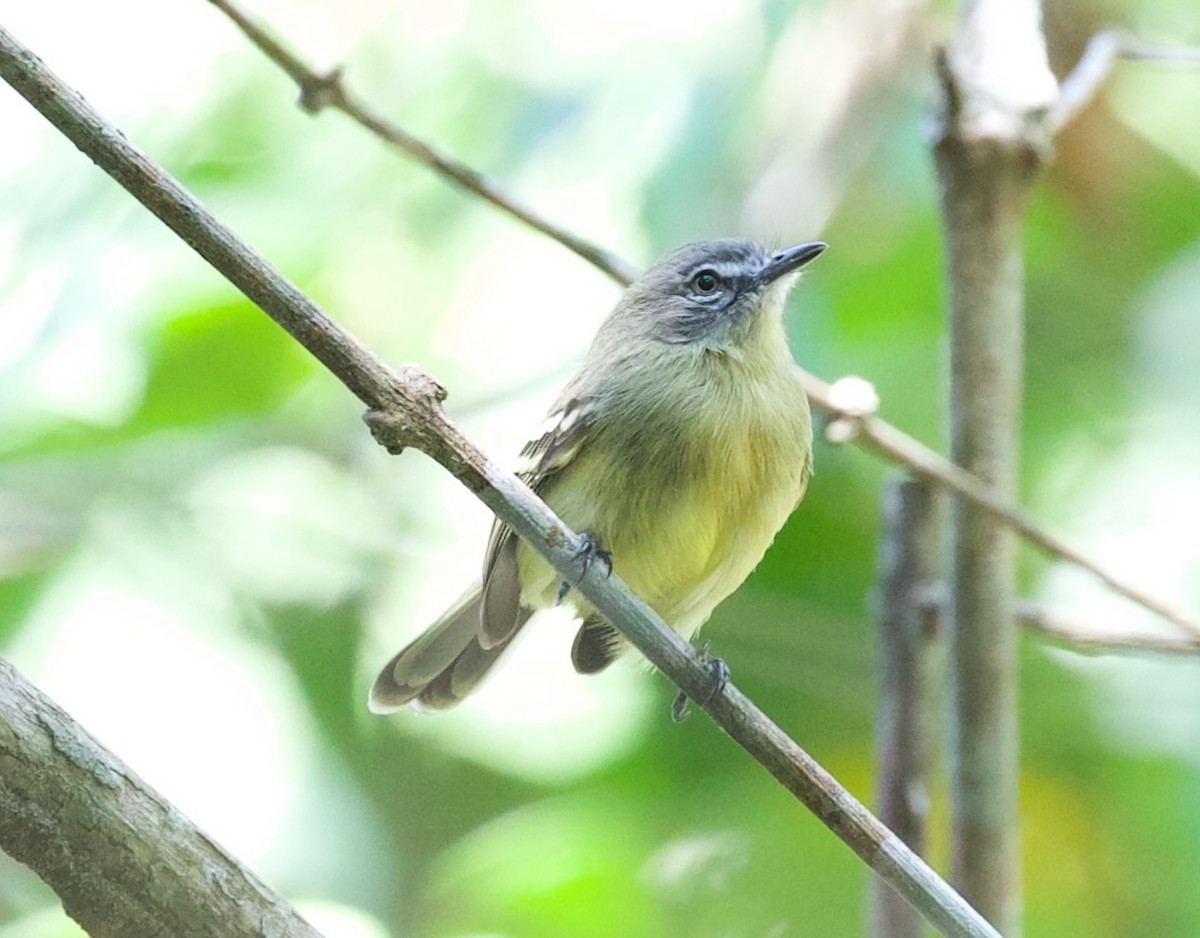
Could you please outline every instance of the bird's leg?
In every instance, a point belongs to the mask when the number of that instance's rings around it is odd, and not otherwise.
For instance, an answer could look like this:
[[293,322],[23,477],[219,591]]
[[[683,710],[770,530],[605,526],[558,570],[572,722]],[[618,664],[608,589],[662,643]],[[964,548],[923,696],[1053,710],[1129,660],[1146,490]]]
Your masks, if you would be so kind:
[[[605,577],[611,575],[613,568],[611,552],[603,549],[598,535],[590,531],[585,531],[580,534],[580,545],[573,554],[573,559],[579,561],[580,567],[579,581],[583,579],[587,574],[592,564],[597,561],[602,562],[606,568]],[[561,604],[568,594],[572,586],[570,582],[564,579],[560,584],[556,597],[556,603]]]
[[[710,653],[711,643],[706,642],[700,647],[699,652],[702,660],[709,670],[712,677],[712,684],[702,700],[697,701],[702,707],[706,706],[723,691],[730,678],[730,670],[724,659],[712,657]],[[689,698],[685,692],[680,691],[672,705],[672,720],[677,723],[683,722],[690,715]]]

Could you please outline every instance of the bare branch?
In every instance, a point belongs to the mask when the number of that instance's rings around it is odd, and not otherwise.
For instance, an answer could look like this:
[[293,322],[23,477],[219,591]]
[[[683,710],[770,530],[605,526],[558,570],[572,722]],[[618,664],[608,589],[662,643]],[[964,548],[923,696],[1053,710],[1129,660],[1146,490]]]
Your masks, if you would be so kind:
[[1056,133],[1077,116],[1094,98],[1110,73],[1113,65],[1122,52],[1123,40],[1121,34],[1113,30],[1104,30],[1093,36],[1073,70],[1061,83],[1058,98],[1046,119],[1050,133]]
[[[1200,638],[1178,637],[1156,633],[1145,629],[1123,625],[1085,622],[1079,617],[1031,599],[1018,598],[1013,603],[1015,624],[1031,632],[1055,641],[1078,653],[1095,655],[1121,653],[1132,654],[1200,655]],[[929,618],[934,629],[949,603],[944,583],[927,588],[919,600],[923,614]]]
[[987,513],[995,520],[1015,530],[1029,543],[1043,552],[1087,571],[1111,590],[1161,617],[1182,631],[1190,639],[1200,639],[1200,621],[1156,596],[1131,584],[1105,567],[1065,537],[1046,528],[1030,517],[1027,511],[1013,504],[987,487],[974,475],[877,416],[848,413],[842,410],[831,392],[831,385],[808,372],[797,369],[813,406],[828,419],[857,420],[859,425],[854,437],[864,447],[953,493]]
[[1067,645],[1073,651],[1096,654],[1117,653],[1149,653],[1179,655],[1200,655],[1200,638],[1182,638],[1158,634],[1143,630],[1102,627],[1086,623],[1061,611],[1052,609],[1028,600],[1019,600],[1014,604],[1018,624],[1030,631]]
[[33,869],[59,896],[66,912],[94,938],[156,938],[165,934],[182,938],[258,938],[265,934],[302,938],[321,937],[284,899],[229,855],[4,661],[0,661],[0,849]]
[[300,105],[311,114],[327,107],[340,111],[386,142],[509,215],[564,246],[620,283],[629,284],[639,272],[620,258],[543,217],[495,182],[444,151],[421,139],[372,110],[346,89],[340,67],[325,74],[317,72],[288,50],[229,0],[208,0],[220,10],[270,59],[286,72],[300,86]]
[[1164,46],[1146,42],[1119,30],[1110,29],[1101,31],[1091,38],[1079,61],[1069,75],[1062,81],[1058,98],[1047,116],[1046,122],[1049,132],[1056,133],[1077,116],[1096,96],[1118,59],[1147,62],[1167,65],[1194,66],[1200,65],[1200,47]]
[[[894,475],[885,480],[882,501],[884,523],[880,539],[878,596],[876,612],[881,681],[877,723],[877,754],[876,807],[882,821],[920,856],[926,851],[926,822],[931,796],[931,778],[941,723],[937,705],[943,659],[939,640],[937,609],[931,615],[923,600],[931,584],[937,580],[939,545],[935,488],[928,480]],[[872,933],[880,938],[920,938],[925,933],[919,917],[884,884],[875,878],[872,893]]]
[[[598,563],[579,576],[579,539],[516,477],[497,468],[455,428],[442,409],[443,389],[416,367],[392,372],[224,226],[172,177],[145,157],[7,32],[0,28],[0,74],[67,137],[298,340],[372,408],[371,431],[392,453],[414,445],[439,462],[572,582],[599,611],[693,700],[705,700],[703,707],[715,721],[895,889],[916,905],[931,923],[948,935],[997,938],[997,933],[935,873],[731,683],[713,694],[711,672],[694,650],[615,576],[608,579]],[[103,866],[87,867],[87,879],[106,875]]]
[[[943,96],[942,114],[934,142],[946,260],[950,362],[949,413],[952,458],[1004,502],[1015,496],[1024,324],[1024,283],[1021,233],[1028,193],[1050,150],[1044,116],[1057,97],[1057,84],[1047,62],[1038,0],[962,0],[960,21],[950,45],[937,61]],[[957,499],[952,505],[949,624],[951,747],[952,864],[955,884],[1001,932],[1019,931],[1017,660],[1016,633],[1012,626],[1016,548],[1013,532],[977,506]]]
[[1121,58],[1128,60],[1186,67],[1200,66],[1200,46],[1170,46],[1148,42],[1127,35],[1122,37]]

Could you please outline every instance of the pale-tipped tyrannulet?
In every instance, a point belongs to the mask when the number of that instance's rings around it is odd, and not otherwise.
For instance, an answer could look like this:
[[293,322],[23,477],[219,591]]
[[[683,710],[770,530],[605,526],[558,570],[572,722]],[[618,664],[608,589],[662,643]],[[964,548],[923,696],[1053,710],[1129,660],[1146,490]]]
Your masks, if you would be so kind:
[[[789,351],[782,322],[783,306],[799,270],[826,247],[820,242],[805,243],[774,254],[749,241],[728,239],[689,244],[666,256],[630,286],[596,335],[581,369],[556,401],[539,435],[524,448],[518,473],[570,528],[596,537],[616,573],[686,639],[692,637],[718,604],[745,581],[803,495],[812,471],[811,415]],[[386,713],[412,701],[432,709],[448,709],[464,699],[492,667],[533,612],[560,601],[560,578],[544,559],[497,520],[491,532],[480,583],[387,664],[371,688],[370,709]],[[565,600],[582,622],[572,648],[573,667],[582,674],[602,671],[626,646],[625,640],[574,591]]]

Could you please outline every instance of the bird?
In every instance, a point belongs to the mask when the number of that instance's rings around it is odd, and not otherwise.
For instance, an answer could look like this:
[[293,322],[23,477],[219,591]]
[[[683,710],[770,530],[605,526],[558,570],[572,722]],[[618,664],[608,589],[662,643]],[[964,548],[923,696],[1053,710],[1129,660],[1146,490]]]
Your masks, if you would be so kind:
[[[583,533],[590,559],[599,558],[684,638],[691,639],[721,601],[738,588],[758,564],[780,528],[803,498],[813,471],[811,411],[788,346],[783,321],[784,305],[801,269],[828,247],[816,240],[774,252],[750,240],[725,238],[687,244],[666,255],[631,284],[598,330],[575,377],[568,382],[539,431],[522,450],[516,472],[572,530]],[[570,654],[575,671],[585,675],[602,671],[630,646],[585,598],[570,590],[548,563],[497,518],[486,546],[481,579],[422,634],[391,658],[370,687],[369,709],[386,714],[410,704],[421,710],[447,710],[464,700],[498,661],[534,612],[564,603],[580,623]]]

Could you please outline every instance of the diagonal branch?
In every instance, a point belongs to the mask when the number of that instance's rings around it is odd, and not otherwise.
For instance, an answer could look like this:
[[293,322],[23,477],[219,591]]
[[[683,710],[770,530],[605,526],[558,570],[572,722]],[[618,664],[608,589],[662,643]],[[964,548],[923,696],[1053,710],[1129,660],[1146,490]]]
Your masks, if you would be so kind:
[[1200,48],[1183,46],[1161,46],[1139,40],[1119,30],[1107,29],[1099,32],[1091,38],[1078,62],[1061,84],[1057,100],[1046,117],[1046,128],[1052,133],[1056,133],[1069,123],[1094,99],[1118,59],[1184,66],[1200,66]]
[[[573,251],[621,284],[627,284],[638,275],[636,267],[541,217],[483,175],[373,112],[368,106],[351,97],[342,84],[340,68],[324,76],[297,57],[254,22],[230,0],[208,0],[230,18],[255,46],[297,82],[301,90],[301,105],[309,111],[332,105],[367,129],[450,180]],[[1192,638],[1200,638],[1200,621],[1114,574],[1066,539],[1042,527],[1022,509],[995,494],[975,476],[876,416],[859,419],[862,444],[885,458],[934,483],[982,509],[995,520],[1011,528],[1042,551],[1088,571],[1114,592],[1161,616]],[[844,416],[828,393],[830,385],[800,368],[800,376],[814,406],[829,418]],[[1099,50],[1093,54],[1093,63],[1085,67],[1087,54],[1079,65],[1089,75],[1100,69]]]
[[[884,879],[947,935],[997,938],[997,933],[961,897],[731,683],[715,694],[708,665],[615,576],[607,579],[599,564],[579,575],[579,539],[516,477],[499,469],[459,432],[440,407],[445,391],[415,366],[393,371],[330,320],[318,307],[225,227],[173,178],[143,155],[9,34],[0,27],[0,74],[56,127],[328,367],[372,410],[371,429],[392,453],[414,445],[440,463],[551,563],[621,632],[691,698],[706,701],[703,706],[713,719]],[[88,868],[89,873],[103,877],[104,868]]]
[[153,938],[167,934],[179,938],[256,938],[265,934],[299,938],[320,938],[319,934],[281,897],[230,856],[7,663],[0,661],[0,849],[32,868],[59,896],[66,912],[94,938]]
[[1047,554],[1086,570],[1113,591],[1168,621],[1187,636],[1186,641],[1200,640],[1200,623],[1192,616],[1149,592],[1130,583],[1098,562],[1067,538],[1048,529],[1034,520],[1027,511],[997,494],[975,476],[924,444],[873,414],[846,414],[831,392],[832,385],[803,370],[800,375],[813,406],[829,419],[851,419],[857,424],[855,439],[885,459],[905,467],[918,477],[926,478],[987,513],[994,520],[1016,531],[1030,544]]
[[1014,609],[1017,624],[1029,631],[1066,645],[1071,650],[1083,654],[1140,653],[1150,652],[1168,655],[1200,655],[1200,639],[1158,634],[1141,629],[1136,630],[1086,623],[1075,617],[1030,601],[1017,599]]
[[1092,37],[1076,65],[1060,85],[1058,97],[1046,119],[1047,127],[1051,133],[1056,133],[1076,117],[1094,98],[1111,71],[1114,64],[1121,54],[1123,42],[1121,34],[1113,30],[1103,30]]
[[294,55],[230,0],[208,0],[231,19],[251,42],[290,76],[300,88],[300,105],[308,112],[314,114],[327,107],[341,111],[380,138],[453,182],[461,188],[476,195],[535,230],[558,242],[617,281],[628,285],[637,275],[638,271],[620,258],[542,216],[500,185],[459,160],[380,115],[345,89],[340,68],[321,74]]

